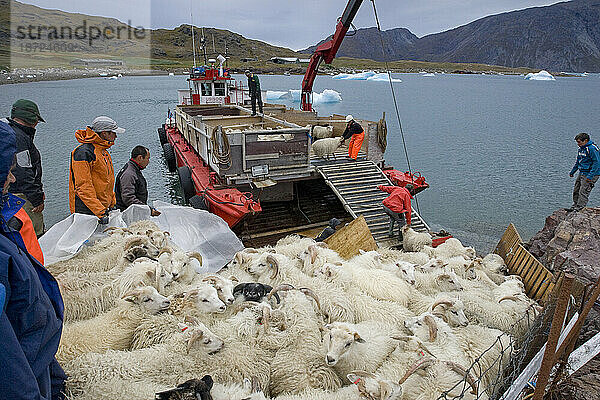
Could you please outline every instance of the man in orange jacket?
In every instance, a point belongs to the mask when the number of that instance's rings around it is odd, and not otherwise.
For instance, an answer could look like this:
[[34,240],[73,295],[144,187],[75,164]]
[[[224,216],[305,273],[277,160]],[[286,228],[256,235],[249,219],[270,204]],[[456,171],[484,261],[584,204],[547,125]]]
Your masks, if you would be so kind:
[[405,220],[407,225],[411,225],[411,214],[412,210],[411,205],[411,200],[414,194],[414,186],[408,183],[405,187],[395,186],[388,186],[378,185],[378,189],[391,194],[382,201],[384,211],[390,216],[389,231],[389,235],[393,237],[394,224],[398,221],[399,236],[399,240],[403,240],[402,229],[401,229],[405,224]]
[[115,121],[105,116],[101,116],[94,119],[93,123],[84,130],[76,130],[75,137],[81,144],[72,151],[70,167],[69,188],[70,212],[97,216],[101,223],[108,223],[108,211],[115,206],[116,202],[114,187],[115,176],[111,156],[107,150],[113,145],[117,135],[126,131],[119,127]]

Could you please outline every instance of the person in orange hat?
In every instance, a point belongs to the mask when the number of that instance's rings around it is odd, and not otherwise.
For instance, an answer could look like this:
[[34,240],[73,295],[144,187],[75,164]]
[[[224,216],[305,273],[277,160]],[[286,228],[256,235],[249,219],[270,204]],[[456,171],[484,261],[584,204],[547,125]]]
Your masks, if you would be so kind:
[[102,224],[108,223],[108,210],[116,206],[116,199],[114,191],[115,178],[111,155],[108,150],[114,143],[118,134],[125,133],[125,129],[119,127],[115,121],[105,116],[101,116],[94,119],[93,123],[84,130],[76,130],[75,137],[81,144],[72,151],[71,156],[69,179],[69,196],[71,213],[79,213],[97,216]]

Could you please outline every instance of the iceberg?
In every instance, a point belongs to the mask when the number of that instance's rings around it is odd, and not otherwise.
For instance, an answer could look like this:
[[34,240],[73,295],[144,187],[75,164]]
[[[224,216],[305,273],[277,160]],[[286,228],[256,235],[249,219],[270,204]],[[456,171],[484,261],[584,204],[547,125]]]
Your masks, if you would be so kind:
[[365,72],[353,74],[339,74],[332,77],[332,79],[341,80],[366,80],[370,77],[371,77],[377,74],[376,73],[372,71],[367,71]]
[[[313,104],[337,103],[342,101],[342,98],[339,92],[329,89],[324,89],[321,93],[317,93],[313,92],[312,96],[312,100]],[[301,98],[301,90],[296,89],[292,89],[287,91],[267,91],[266,98],[268,100],[290,100],[294,102],[300,102]]]
[[426,73],[421,76],[425,77],[433,77],[436,75],[433,73]]
[[539,71],[541,72],[535,73],[528,73],[525,77],[524,79],[529,80],[550,81],[555,81],[555,79],[551,74],[544,70]]
[[[387,73],[378,73],[376,74],[371,76],[366,79],[367,81],[386,82],[390,82],[389,77]],[[391,82],[403,82],[399,79],[393,78],[392,77]]]

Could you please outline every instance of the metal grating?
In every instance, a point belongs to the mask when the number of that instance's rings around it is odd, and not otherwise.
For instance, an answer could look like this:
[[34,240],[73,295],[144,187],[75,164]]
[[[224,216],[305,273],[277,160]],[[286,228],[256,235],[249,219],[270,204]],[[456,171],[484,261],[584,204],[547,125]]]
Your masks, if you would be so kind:
[[[389,195],[377,189],[377,185],[393,185],[377,165],[371,161],[354,161],[316,166],[317,170],[323,177],[326,183],[338,197],[347,211],[355,218],[362,214],[376,242],[389,241],[388,230],[389,217],[385,214],[381,202]],[[428,231],[429,227],[413,207],[411,216],[413,229],[417,231]]]

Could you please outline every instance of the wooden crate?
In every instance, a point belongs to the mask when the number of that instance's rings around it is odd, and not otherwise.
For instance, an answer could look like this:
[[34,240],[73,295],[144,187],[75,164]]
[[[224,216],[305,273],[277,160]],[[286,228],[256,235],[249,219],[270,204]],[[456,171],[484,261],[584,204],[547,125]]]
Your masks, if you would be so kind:
[[511,223],[500,240],[494,252],[502,257],[507,265],[510,274],[518,275],[522,278],[525,288],[526,294],[531,298],[542,303],[546,301],[554,288],[555,284],[555,276],[523,246],[522,240],[514,225]]
[[369,229],[363,216],[361,216],[355,219],[347,225],[340,229],[335,233],[324,241],[330,248],[336,251],[339,255],[345,259],[349,259],[358,254],[360,250],[368,251],[377,249],[377,245]]

